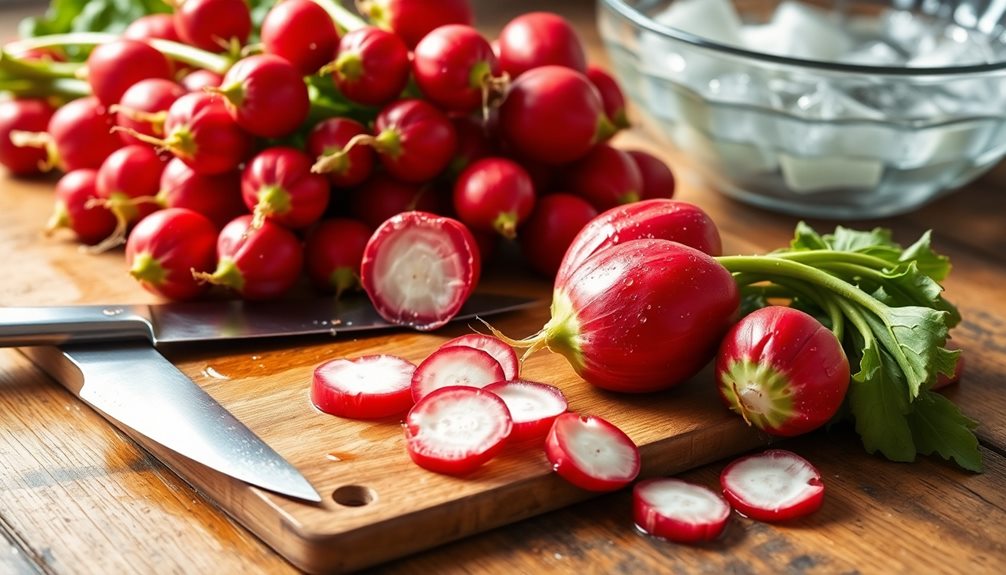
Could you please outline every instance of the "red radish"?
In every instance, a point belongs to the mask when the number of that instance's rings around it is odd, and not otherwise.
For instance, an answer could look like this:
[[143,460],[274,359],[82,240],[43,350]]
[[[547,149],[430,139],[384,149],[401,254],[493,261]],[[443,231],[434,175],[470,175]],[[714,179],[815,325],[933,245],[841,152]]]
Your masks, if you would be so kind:
[[366,27],[351,31],[343,36],[339,43],[338,55],[333,63],[322,69],[332,71],[333,80],[339,90],[347,99],[360,104],[375,106],[383,105],[398,98],[406,86],[410,70],[408,49],[398,36],[374,27]]
[[506,404],[495,394],[477,388],[465,387],[446,387],[435,391],[416,403],[408,413],[404,426],[409,455],[417,465],[431,471],[451,475],[463,475],[473,472],[497,454],[512,431],[512,423]]
[[633,515],[636,526],[645,533],[672,541],[684,543],[695,543],[715,540],[721,535],[730,517],[731,507],[719,494],[705,487],[673,478],[656,478],[637,483],[633,489]]
[[490,384],[483,388],[499,396],[507,406],[513,421],[513,429],[510,436],[512,440],[541,439],[547,435],[557,417],[567,411],[568,405],[563,393],[556,387],[541,383],[523,380],[515,380]]
[[619,205],[637,202],[640,198],[643,186],[642,174],[635,162],[626,152],[603,143],[595,146],[585,155],[568,168],[566,182],[572,192],[582,197],[592,204],[598,211],[604,211]]
[[641,466],[640,454],[636,445],[622,430],[602,418],[567,412],[557,416],[546,438],[545,453],[555,472],[568,482],[584,490],[601,492],[616,490],[627,485],[637,477]]
[[87,79],[94,94],[105,107],[117,104],[127,89],[138,81],[151,78],[171,79],[172,75],[172,66],[166,57],[157,50],[144,42],[134,40],[121,39],[97,45],[90,54],[87,60]]
[[311,173],[312,159],[299,149],[287,147],[271,147],[260,152],[247,164],[242,173],[242,193],[245,204],[255,215],[255,227],[266,218],[292,229],[303,229],[320,220],[328,204],[330,193],[328,182],[324,176]]
[[585,74],[598,91],[603,102],[606,115],[616,129],[624,129],[630,127],[626,111],[626,102],[625,97],[616,80],[602,68],[594,65],[589,65]]
[[244,58],[231,67],[226,74],[220,87],[210,90],[221,94],[225,99],[228,110],[241,128],[254,135],[267,138],[275,138],[288,135],[296,130],[307,117],[309,110],[308,91],[299,71],[291,64],[282,58],[267,53]]
[[334,23],[328,13],[318,4],[309,0],[286,0],[274,5],[266,15],[261,26],[261,38],[265,53],[281,57],[288,61],[303,75],[310,75],[315,73],[332,58],[338,46],[339,36]]
[[545,66],[528,71],[513,82],[501,107],[499,119],[503,140],[522,156],[551,165],[568,163],[584,156],[595,144],[608,138],[614,129],[604,113],[602,101],[596,89],[583,74],[560,66]]
[[[170,80],[159,78],[152,78],[138,81],[127,89],[117,104],[109,108],[115,115],[116,125],[131,131],[157,138],[164,137],[164,122],[167,116],[167,111],[174,102],[187,91],[181,86]],[[138,144],[142,142],[123,130],[119,134],[125,144]]]
[[474,162],[459,175],[454,187],[453,204],[460,220],[474,229],[485,231],[494,231],[509,239],[516,237],[517,227],[529,218],[535,203],[535,192],[531,178],[519,164],[507,159],[489,157]]
[[557,277],[551,308],[551,318],[537,334],[520,341],[500,337],[515,347],[529,348],[527,353],[546,347],[565,356],[577,373],[591,384],[608,390],[637,393],[662,390],[675,386],[697,373],[714,355],[721,338],[734,321],[739,307],[739,291],[731,273],[708,255],[682,244],[660,239],[645,239],[621,243],[600,251],[587,259],[569,275]]
[[223,81],[223,76],[215,72],[203,69],[199,69],[186,74],[181,80],[181,84],[187,91],[192,92],[203,91],[204,88],[215,88],[220,86]]
[[399,214],[384,222],[375,232],[366,246],[361,268],[362,285],[381,316],[392,323],[406,325],[422,331],[435,329],[445,324],[456,315],[475,287],[481,272],[479,254],[474,238],[464,225],[455,220],[423,212],[412,211]]
[[802,457],[786,450],[769,450],[760,454],[744,457],[733,462],[724,469],[720,477],[721,486],[726,499],[737,511],[753,519],[768,522],[787,521],[808,515],[818,510],[823,502],[825,488],[818,470]]
[[18,146],[11,139],[11,132],[41,133],[45,131],[55,110],[49,103],[41,99],[13,99],[9,100],[0,100],[0,163],[12,174],[18,176],[34,175],[40,173],[48,160],[48,153],[46,147]]
[[456,135],[457,145],[455,154],[449,166],[449,172],[453,179],[472,163],[493,154],[495,150],[494,140],[490,137],[489,128],[470,116],[459,116],[452,118],[452,124]]
[[469,25],[452,24],[436,28],[424,37],[414,49],[412,67],[413,76],[421,92],[433,103],[444,109],[465,113],[488,107],[489,103],[500,96],[501,88],[496,80],[500,75],[499,63],[489,44],[479,32]]
[[130,145],[119,149],[109,155],[97,172],[96,187],[99,202],[111,210],[117,221],[116,229],[105,241],[95,246],[97,251],[102,251],[126,242],[126,232],[129,227],[137,223],[158,209],[155,201],[165,163],[152,148],[142,145]]
[[441,348],[460,346],[476,348],[490,354],[502,366],[505,381],[513,380],[518,377],[520,366],[517,356],[513,348],[498,338],[482,334],[473,333],[454,338],[442,344]]
[[215,52],[229,51],[236,53],[238,47],[246,42],[252,29],[252,23],[249,7],[245,0],[184,0],[174,11],[174,23],[177,33],[183,42],[204,50]]
[[674,241],[696,249],[712,256],[719,256],[721,252],[721,242],[718,230],[711,218],[697,206],[686,202],[664,199],[660,200],[648,200],[614,208],[603,213],[592,221],[576,236],[566,252],[557,274],[557,283],[565,283],[574,270],[593,254],[617,244],[631,240],[654,238]]
[[267,220],[259,227],[252,227],[252,215],[243,215],[223,227],[217,240],[218,265],[212,274],[194,273],[196,279],[223,286],[235,291],[245,300],[262,300],[278,298],[290,290],[297,281],[303,265],[303,250],[298,238],[288,229]]
[[311,391],[312,402],[323,412],[337,416],[355,419],[376,419],[400,415],[408,411],[414,404],[410,387],[415,365],[405,359],[391,355],[371,355],[350,359],[341,358],[322,363],[314,369]]
[[127,39],[143,41],[154,39],[161,39],[176,42],[180,42],[181,40],[175,28],[173,16],[171,14],[159,13],[143,15],[130,23],[123,32],[123,37]]
[[525,259],[535,271],[549,278],[554,278],[561,264],[564,255],[576,236],[599,213],[585,200],[572,194],[556,193],[537,198],[534,211],[519,231],[521,251]]
[[206,285],[194,279],[192,271],[207,272],[215,266],[217,229],[206,217],[188,209],[170,208],[153,214],[139,222],[132,231],[126,244],[125,255],[130,274],[148,291],[173,300],[191,299],[205,291]]
[[325,165],[325,172],[333,186],[341,188],[353,187],[362,183],[369,177],[373,169],[374,161],[373,149],[366,145],[350,145],[354,138],[367,136],[368,132],[365,126],[352,119],[336,117],[324,120],[315,125],[308,137],[307,146],[308,153],[313,157],[330,156],[338,159]]
[[70,228],[74,233],[78,241],[87,245],[96,245],[114,232],[116,227],[116,218],[107,207],[96,205],[94,201],[98,198],[95,184],[97,172],[92,169],[84,168],[66,173],[56,184],[54,210],[45,229],[48,234],[60,228]]
[[122,146],[122,140],[115,134],[111,133],[113,126],[112,118],[95,97],[87,97],[73,100],[56,109],[49,120],[47,132],[30,132],[14,131],[9,135],[14,146],[44,148],[48,159],[46,163],[47,167],[58,165],[66,172],[84,168],[98,168],[108,155]]
[[501,365],[487,351],[466,346],[452,346],[450,347],[441,347],[419,364],[413,376],[411,387],[413,398],[418,401],[436,390],[444,387],[457,386],[480,388],[505,379]]
[[750,313],[731,328],[722,341],[716,362],[715,374],[719,395],[725,406],[742,416],[746,422],[770,434],[780,436],[796,436],[820,427],[832,418],[841,406],[849,385],[850,369],[848,360],[837,337],[816,319],[803,311],[783,306],[769,306]]
[[422,38],[438,27],[449,24],[460,24],[471,25],[474,19],[472,9],[468,0],[362,0],[358,3],[362,13],[379,26],[391,30],[404,41],[409,49],[415,48]]
[[536,68],[553,65],[567,67],[583,74],[587,69],[585,52],[582,44],[575,30],[570,23],[557,14],[545,12],[532,12],[518,16],[505,25],[499,35],[499,54],[502,67],[511,77],[516,78],[527,71]]
[[656,199],[661,198],[665,199],[673,197],[676,187],[676,181],[672,171],[662,160],[644,151],[637,150],[626,151],[635,162],[642,176],[642,182],[641,199]]
[[372,234],[372,228],[356,220],[337,218],[323,221],[308,233],[305,243],[305,266],[309,277],[317,289],[329,293],[334,293],[337,298],[347,290],[359,288],[360,282],[360,269],[365,247]]
[[433,200],[434,192],[430,187],[400,182],[385,175],[378,173],[367,180],[354,191],[350,211],[353,216],[375,229],[393,216],[406,211],[424,211],[431,212],[436,204]]
[[186,208],[201,214],[209,219],[218,230],[235,218],[248,212],[242,198],[240,172],[234,171],[211,175],[202,175],[195,172],[179,158],[172,158],[162,171],[156,203],[163,208]]

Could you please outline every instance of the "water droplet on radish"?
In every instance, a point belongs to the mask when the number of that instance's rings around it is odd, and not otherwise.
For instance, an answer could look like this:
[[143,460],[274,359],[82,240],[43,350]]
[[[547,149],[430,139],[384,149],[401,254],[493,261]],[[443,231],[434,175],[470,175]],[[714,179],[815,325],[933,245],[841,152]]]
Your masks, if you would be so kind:
[[639,319],[639,321],[641,324],[646,323],[647,319],[647,317],[645,316],[640,316]]

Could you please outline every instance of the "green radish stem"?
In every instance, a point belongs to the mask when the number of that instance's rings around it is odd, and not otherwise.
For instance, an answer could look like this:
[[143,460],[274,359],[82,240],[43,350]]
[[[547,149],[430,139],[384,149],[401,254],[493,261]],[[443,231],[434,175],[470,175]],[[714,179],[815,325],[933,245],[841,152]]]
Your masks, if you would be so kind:
[[339,31],[340,36],[349,31],[355,30],[367,26],[367,22],[356,14],[346,8],[337,0],[312,0],[327,12],[335,23]]

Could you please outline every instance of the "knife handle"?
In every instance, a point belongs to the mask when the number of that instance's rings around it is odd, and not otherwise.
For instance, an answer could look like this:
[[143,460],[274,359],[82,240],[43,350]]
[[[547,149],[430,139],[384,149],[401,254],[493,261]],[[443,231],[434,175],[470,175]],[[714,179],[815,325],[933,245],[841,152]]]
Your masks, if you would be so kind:
[[153,343],[153,327],[145,312],[145,306],[64,306],[60,307],[0,307],[0,347],[51,345],[61,345],[71,343],[92,343],[127,340],[142,340]]

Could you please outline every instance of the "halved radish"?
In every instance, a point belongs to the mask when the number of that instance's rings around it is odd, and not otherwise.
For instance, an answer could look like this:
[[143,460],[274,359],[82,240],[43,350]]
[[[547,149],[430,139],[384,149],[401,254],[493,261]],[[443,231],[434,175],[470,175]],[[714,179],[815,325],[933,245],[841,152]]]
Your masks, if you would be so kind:
[[440,348],[463,346],[480,349],[488,353],[499,362],[503,369],[506,381],[513,380],[518,377],[520,364],[515,351],[512,347],[496,337],[477,333],[473,333],[457,337],[442,344]]
[[405,413],[413,404],[411,381],[416,365],[402,358],[391,355],[371,355],[352,359],[341,358],[328,361],[317,366],[314,372],[311,390],[312,401],[320,410],[333,415],[357,419],[375,419]]
[[763,453],[738,459],[724,469],[720,478],[724,496],[737,511],[753,519],[769,522],[782,521],[805,516],[819,509],[823,501],[824,485],[817,469],[802,457],[786,450],[768,450]]
[[435,390],[443,387],[456,386],[479,388],[505,379],[503,368],[490,354],[483,350],[465,346],[440,348],[425,359],[417,368],[412,378],[411,391],[414,400],[418,401]]
[[468,229],[456,220],[424,212],[411,211],[398,214],[379,226],[365,248],[361,269],[362,285],[381,316],[391,323],[410,326],[418,330],[433,330],[445,324],[456,315],[476,285],[480,274],[480,258],[476,242]]
[[723,497],[708,488],[672,478],[656,478],[637,483],[633,490],[633,513],[636,526],[647,534],[677,542],[692,543],[716,539],[723,531],[730,516],[731,507]]
[[551,385],[525,380],[495,382],[483,388],[498,395],[508,407],[514,425],[511,437],[515,440],[545,437],[558,416],[567,411],[568,405],[562,391]]
[[501,449],[512,428],[511,418],[504,401],[494,394],[477,388],[465,387],[446,387],[434,391],[415,404],[408,414],[404,425],[408,452],[415,463],[428,470],[451,475],[461,475],[473,471],[490,459]]
[[636,478],[640,469],[640,456],[637,446],[623,431],[600,417],[579,415],[575,413],[564,413],[557,417],[546,439],[545,454],[557,473],[573,485],[589,491],[611,491],[623,487]]

